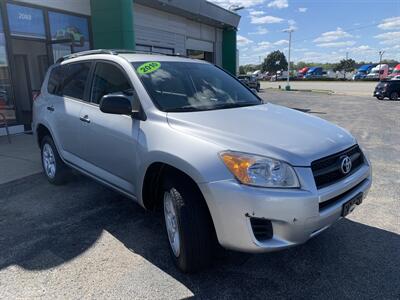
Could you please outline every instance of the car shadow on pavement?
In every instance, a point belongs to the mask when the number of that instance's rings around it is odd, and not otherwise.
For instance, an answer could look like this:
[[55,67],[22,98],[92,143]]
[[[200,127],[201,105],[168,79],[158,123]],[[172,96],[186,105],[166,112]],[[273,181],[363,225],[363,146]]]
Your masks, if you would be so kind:
[[168,242],[165,236],[160,213],[146,212],[130,200],[82,176],[78,176],[66,185],[57,187],[49,184],[41,173],[0,186],[0,271],[12,265],[17,265],[28,270],[46,270],[58,266],[76,258],[95,244],[105,230],[120,241],[132,252],[140,256],[185,286],[198,298],[371,298],[390,299],[400,296],[400,235],[345,219],[304,245],[280,252],[255,255],[243,254],[226,251],[221,253],[209,269],[196,274],[188,275],[180,273],[174,266],[169,258]]

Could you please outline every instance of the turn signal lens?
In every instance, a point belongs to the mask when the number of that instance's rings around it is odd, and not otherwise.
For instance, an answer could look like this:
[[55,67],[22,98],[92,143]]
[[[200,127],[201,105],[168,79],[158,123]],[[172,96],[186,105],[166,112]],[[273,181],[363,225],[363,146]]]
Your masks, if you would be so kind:
[[221,157],[225,164],[228,168],[238,180],[242,182],[247,184],[251,183],[251,180],[247,172],[250,166],[254,164],[256,162],[255,160],[250,158],[251,157],[241,156],[236,154],[232,154],[228,152],[225,152],[220,154]]

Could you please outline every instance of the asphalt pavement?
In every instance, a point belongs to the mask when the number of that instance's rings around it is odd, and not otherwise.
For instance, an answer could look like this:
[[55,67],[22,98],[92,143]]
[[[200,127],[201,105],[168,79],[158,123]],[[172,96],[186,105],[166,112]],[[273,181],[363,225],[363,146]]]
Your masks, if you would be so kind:
[[51,186],[41,173],[0,185],[0,299],[6,299],[39,297],[49,299],[104,298],[117,299],[179,299],[193,297],[203,299],[264,299],[287,298],[312,299],[400,299],[400,134],[400,102],[378,101],[372,98],[292,92],[266,91],[259,96],[267,101],[291,107],[312,115],[330,120],[351,131],[372,161],[374,182],[370,193],[362,205],[351,214],[320,235],[301,246],[280,252],[257,255],[221,252],[211,268],[198,274],[186,275],[177,271],[169,258],[167,238],[163,230],[160,212],[148,212],[124,197],[80,175],[75,175],[66,186]]

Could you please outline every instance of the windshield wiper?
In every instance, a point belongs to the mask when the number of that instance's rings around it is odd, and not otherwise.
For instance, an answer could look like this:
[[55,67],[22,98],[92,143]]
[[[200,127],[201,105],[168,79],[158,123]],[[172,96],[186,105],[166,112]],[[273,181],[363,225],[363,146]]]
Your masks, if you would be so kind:
[[214,106],[214,109],[218,109],[233,108],[239,107],[252,106],[259,105],[262,103],[246,102],[237,102],[233,103],[225,103],[217,105]]
[[188,106],[177,107],[175,108],[166,109],[166,112],[187,112],[202,111],[213,110],[231,108],[241,107],[250,106],[260,105],[262,103],[246,102],[238,102],[234,103],[226,103],[218,104],[210,106],[196,107],[188,105]]

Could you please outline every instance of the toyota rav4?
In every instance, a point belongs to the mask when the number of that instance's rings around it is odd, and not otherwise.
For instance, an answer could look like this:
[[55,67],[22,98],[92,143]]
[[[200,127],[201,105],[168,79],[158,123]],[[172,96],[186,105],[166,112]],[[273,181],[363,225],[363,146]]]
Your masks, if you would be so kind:
[[64,183],[71,169],[75,169],[134,200],[146,209],[159,209],[163,212],[165,228],[173,260],[180,269],[186,272],[196,271],[209,265],[218,244],[227,249],[253,253],[275,251],[301,244],[320,233],[348,214],[363,201],[371,185],[371,173],[370,164],[354,137],[347,131],[322,119],[291,109],[263,102],[260,98],[233,76],[218,67],[203,61],[174,56],[132,53],[128,51],[99,50],[74,54],[63,58],[50,68],[42,86],[40,96],[35,100],[33,128],[40,146],[44,173],[52,184]]

